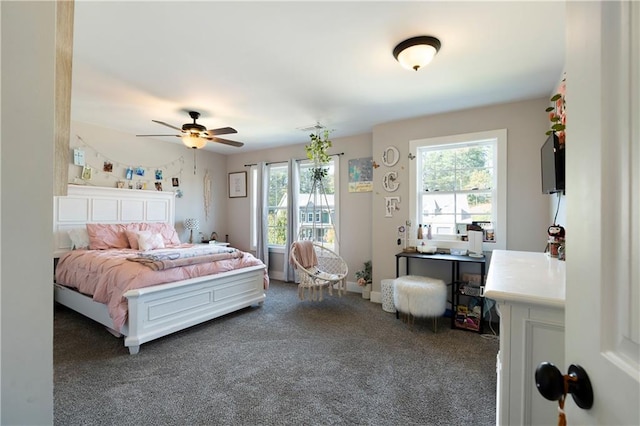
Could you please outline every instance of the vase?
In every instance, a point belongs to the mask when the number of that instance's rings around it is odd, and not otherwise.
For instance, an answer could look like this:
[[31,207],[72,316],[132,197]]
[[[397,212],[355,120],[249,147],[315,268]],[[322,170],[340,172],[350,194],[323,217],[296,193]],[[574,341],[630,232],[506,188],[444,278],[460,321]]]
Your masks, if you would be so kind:
[[362,297],[365,299],[370,299],[371,288],[371,284],[369,283],[362,287]]

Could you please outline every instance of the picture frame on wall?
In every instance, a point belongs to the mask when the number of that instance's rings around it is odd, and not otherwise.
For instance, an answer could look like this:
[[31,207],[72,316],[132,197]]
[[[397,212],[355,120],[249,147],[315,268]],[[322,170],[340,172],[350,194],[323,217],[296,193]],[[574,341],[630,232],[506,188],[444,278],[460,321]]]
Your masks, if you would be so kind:
[[235,172],[229,173],[229,177],[228,181],[229,185],[229,198],[236,198],[247,197],[247,174],[246,170],[241,172]]
[[91,180],[92,178],[92,168],[88,166],[85,165],[83,168],[81,178],[84,180]]

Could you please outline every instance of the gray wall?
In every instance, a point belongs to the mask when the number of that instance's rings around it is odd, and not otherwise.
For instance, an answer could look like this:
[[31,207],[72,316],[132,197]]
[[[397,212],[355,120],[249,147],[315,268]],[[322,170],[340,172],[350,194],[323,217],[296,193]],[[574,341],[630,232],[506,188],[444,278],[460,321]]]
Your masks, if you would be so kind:
[[[546,231],[550,223],[549,212],[556,197],[541,194],[539,150],[546,137],[546,98],[542,98],[381,124],[375,127],[372,133],[345,138],[333,138],[331,153],[345,153],[340,158],[340,254],[347,261],[350,271],[348,282],[355,283],[355,271],[361,269],[364,261],[373,260],[374,270],[373,300],[379,301],[380,279],[395,277],[395,254],[402,248],[397,245],[397,227],[408,219],[409,194],[408,189],[408,149],[410,140],[507,128],[507,248],[512,250],[543,251],[546,243]],[[202,150],[197,151],[197,176],[193,175],[193,152],[181,145],[129,135],[83,123],[73,122],[70,147],[83,146],[76,136],[81,137],[90,147],[84,147],[89,161],[95,161],[94,168],[100,168],[104,155],[115,161],[113,175],[97,170],[91,183],[103,186],[115,186],[115,182],[123,177],[123,164],[138,165],[166,164],[180,158],[184,163],[176,167],[172,166],[165,172],[172,176],[179,169],[179,177],[185,196],[176,203],[176,227],[185,242],[187,235],[182,229],[182,220],[187,217],[199,217],[206,235],[215,229],[221,240],[227,234],[232,245],[246,251],[250,251],[250,198],[228,198],[228,172],[249,171],[249,165],[260,161],[283,162],[291,158],[306,159],[304,147],[309,142],[303,134],[298,145],[235,154],[226,156]],[[382,164],[382,152],[389,146],[395,146],[400,152],[400,161],[391,169],[384,166],[374,170],[374,191],[366,193],[348,193],[348,159],[372,156],[378,164]],[[393,194],[401,197],[400,210],[391,218],[385,217],[384,197],[390,194],[382,189],[381,178],[389,170],[398,171],[400,186]],[[212,176],[212,213],[208,222],[204,220],[202,178],[206,169]],[[276,250],[270,254],[269,270],[273,278],[281,278],[287,255]],[[448,277],[447,268],[414,269],[420,273]],[[80,176],[81,168],[70,165],[70,179]],[[249,174],[248,195],[252,191]],[[151,186],[154,179],[145,176]],[[174,190],[166,184],[164,190]],[[94,149],[101,153],[95,156]]]
[[[348,281],[355,281],[355,272],[363,267],[364,262],[371,259],[372,233],[372,211],[371,207],[372,193],[348,193],[348,159],[371,157],[371,134],[366,134],[344,138],[331,138],[333,146],[328,153],[345,153],[340,158],[340,233],[339,248],[340,254],[349,265]],[[299,159],[306,159],[304,147],[310,141],[301,135],[301,143],[293,146],[235,154],[227,157],[227,172],[249,171],[245,164],[254,164],[260,161],[272,162],[285,161],[290,158]],[[230,231],[230,240],[237,247],[249,251],[250,235],[250,198],[228,199],[228,227]],[[284,253],[270,253],[270,271],[276,276],[283,271]]]
[[384,197],[388,194],[382,189],[382,177],[387,168],[381,167],[379,172],[374,174],[374,189],[372,227],[375,231],[372,244],[374,273],[373,291],[380,291],[380,280],[395,276],[395,253],[401,250],[395,243],[397,238],[397,227],[408,219],[409,192],[408,177],[409,164],[408,160],[409,141],[418,139],[467,133],[506,128],[508,140],[507,147],[507,250],[543,251],[546,243],[546,231],[549,225],[549,196],[543,195],[540,188],[540,148],[546,139],[547,117],[545,110],[548,105],[548,98],[539,99],[472,109],[382,124],[373,129],[373,155],[375,161],[381,162],[382,153],[387,146],[394,146],[400,150],[400,161],[391,169],[399,172],[400,188],[392,194],[401,197],[400,210],[391,218],[385,217]]
[[53,244],[52,223],[54,120],[55,2],[0,2],[2,78],[0,182],[1,188],[0,233],[1,249],[0,261],[1,387],[0,424],[53,424],[53,373],[52,354],[53,320],[52,264],[51,253]]
[[[350,267],[349,281],[355,281],[354,272],[360,268],[365,260],[373,259],[374,284],[372,300],[378,300],[381,279],[395,277],[395,254],[402,249],[396,244],[398,227],[408,219],[408,149],[410,140],[506,128],[508,140],[507,155],[507,249],[542,252],[545,247],[551,197],[541,194],[539,151],[546,138],[547,116],[545,109],[549,103],[547,98],[531,100],[472,109],[381,124],[375,127],[372,133],[350,138],[335,138],[333,152],[346,152],[341,161],[341,228],[340,251]],[[372,156],[378,164],[382,164],[382,153],[387,146],[394,146],[400,150],[400,161],[391,169],[382,166],[374,171],[374,191],[370,193],[347,193],[347,165],[350,158]],[[262,161],[272,162],[305,157],[304,145],[309,142],[302,138],[301,143],[293,147],[280,148],[230,155],[227,159],[227,172],[249,170],[245,165]],[[233,199],[228,202],[228,225],[232,242],[240,248],[249,249],[250,203],[248,199]],[[382,187],[382,176],[388,170],[398,170],[400,186],[393,194],[401,197],[400,210],[391,218],[385,217],[384,197],[389,194]],[[269,265],[276,274],[281,271],[282,257],[276,256]]]
[[[92,178],[87,184],[99,186],[116,187],[117,180],[124,180],[126,167],[150,166],[143,177],[134,176],[133,183],[139,180],[147,183],[147,189],[154,190],[155,177],[154,168],[163,169],[163,191],[174,191],[178,188],[171,187],[171,177],[177,177],[184,197],[176,199],[176,228],[183,242],[188,241],[189,233],[183,229],[184,218],[199,218],[201,232],[208,237],[215,230],[222,239],[227,230],[227,189],[226,156],[205,150],[195,151],[196,172],[194,176],[194,151],[186,147],[176,138],[177,144],[150,138],[144,138],[89,124],[73,121],[71,125],[70,142],[70,149],[79,148],[85,152],[86,163],[94,169]],[[204,207],[204,175],[208,170],[211,187],[211,203],[207,220]],[[80,179],[82,167],[69,164],[69,182],[84,182]],[[113,169],[111,173],[102,172],[105,159],[113,163]],[[194,241],[199,234],[194,230]]]

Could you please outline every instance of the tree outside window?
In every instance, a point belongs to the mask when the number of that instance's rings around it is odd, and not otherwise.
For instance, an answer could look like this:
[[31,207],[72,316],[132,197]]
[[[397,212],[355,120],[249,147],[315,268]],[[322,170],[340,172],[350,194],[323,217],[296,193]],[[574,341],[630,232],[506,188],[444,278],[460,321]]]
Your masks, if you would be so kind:
[[457,225],[478,222],[492,221],[492,190],[494,186],[494,150],[492,142],[478,142],[469,144],[448,146],[424,147],[419,149],[418,163],[421,174],[419,178],[422,185],[419,201],[419,223],[431,225],[433,234],[457,234]]

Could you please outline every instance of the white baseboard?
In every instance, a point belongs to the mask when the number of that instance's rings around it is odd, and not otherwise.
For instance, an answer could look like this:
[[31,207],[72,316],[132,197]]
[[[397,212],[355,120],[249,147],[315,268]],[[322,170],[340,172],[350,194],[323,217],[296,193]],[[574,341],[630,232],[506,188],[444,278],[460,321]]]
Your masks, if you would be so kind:
[[[347,291],[362,294],[362,287],[357,284],[358,283],[352,282],[347,282]],[[370,302],[375,303],[381,304],[382,303],[381,298],[381,292],[372,292],[374,291],[370,292]]]
[[360,293],[361,295],[362,291],[362,287],[360,286],[356,283],[347,281],[347,291],[349,292]]
[[[347,281],[347,292],[352,292],[362,294],[362,287],[356,283]],[[269,273],[270,278],[277,280],[285,281],[284,277],[284,273],[281,271],[274,271]],[[381,303],[380,293],[374,293],[378,295],[377,296],[378,303]],[[373,297],[374,294],[372,291],[371,296]]]
[[282,281],[286,281],[284,276],[284,272],[282,271],[272,271],[274,272],[269,271],[269,277],[274,279]]

